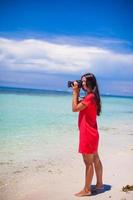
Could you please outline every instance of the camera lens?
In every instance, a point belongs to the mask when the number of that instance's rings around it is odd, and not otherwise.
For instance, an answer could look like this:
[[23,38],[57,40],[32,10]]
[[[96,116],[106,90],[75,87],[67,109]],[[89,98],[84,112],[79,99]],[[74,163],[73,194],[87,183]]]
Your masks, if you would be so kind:
[[[67,85],[69,89],[71,87],[74,86],[74,81],[68,81],[68,84]],[[82,86],[82,81],[80,80],[76,80],[76,81],[78,84],[78,88],[81,88]]]
[[68,81],[68,85],[67,83],[69,89],[70,86],[71,88],[73,84],[74,87],[74,82],[72,81]]

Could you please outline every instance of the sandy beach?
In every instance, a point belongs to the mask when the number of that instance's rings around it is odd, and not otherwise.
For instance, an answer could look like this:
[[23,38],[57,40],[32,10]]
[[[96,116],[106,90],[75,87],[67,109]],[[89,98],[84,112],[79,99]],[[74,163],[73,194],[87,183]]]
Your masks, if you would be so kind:
[[[72,149],[67,149],[67,146],[64,150],[64,157],[59,157],[55,160],[51,158],[47,163],[42,160],[37,159],[31,160],[24,162],[16,162],[12,160],[5,162],[4,161],[0,163],[2,180],[0,182],[0,200],[41,200],[71,200],[80,198],[73,195],[83,188],[84,182],[84,167],[81,155],[77,153],[75,145]],[[83,198],[87,199],[105,200],[109,199],[116,200],[133,200],[133,192],[123,192],[122,187],[128,184],[131,185],[133,184],[133,175],[132,171],[133,165],[133,149],[132,145],[133,139],[131,134],[124,135],[116,134],[109,135],[109,131],[107,130],[103,132],[101,136],[99,153],[104,167],[104,177],[105,191],[99,194],[92,196]],[[93,186],[95,183],[95,176],[93,180]]]

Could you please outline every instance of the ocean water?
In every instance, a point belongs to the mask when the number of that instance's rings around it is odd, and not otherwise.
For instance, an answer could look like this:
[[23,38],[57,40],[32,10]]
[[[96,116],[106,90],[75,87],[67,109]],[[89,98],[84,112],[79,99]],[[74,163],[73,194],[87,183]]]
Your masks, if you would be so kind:
[[[77,123],[78,113],[73,113],[71,110],[71,93],[48,91],[39,92],[34,90],[24,90],[15,89],[10,91],[5,89],[0,91],[0,158],[1,162],[9,160],[26,161],[36,159],[41,159],[46,160],[50,158],[54,160],[59,157],[65,152],[72,150],[76,147],[78,140],[78,134]],[[121,97],[113,97],[102,96],[102,112],[100,117],[98,117],[98,123],[100,135],[104,132],[109,132],[109,134],[114,134],[121,135],[128,134],[133,135],[133,98]]]

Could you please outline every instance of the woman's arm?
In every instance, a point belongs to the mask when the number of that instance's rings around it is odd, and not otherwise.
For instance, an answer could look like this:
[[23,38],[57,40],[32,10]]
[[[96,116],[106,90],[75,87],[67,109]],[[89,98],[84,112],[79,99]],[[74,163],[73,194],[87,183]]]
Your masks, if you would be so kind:
[[86,108],[87,106],[83,104],[78,101],[79,95],[80,88],[79,90],[77,82],[74,82],[74,86],[72,87],[73,89],[72,104],[72,111],[74,112],[78,112]]

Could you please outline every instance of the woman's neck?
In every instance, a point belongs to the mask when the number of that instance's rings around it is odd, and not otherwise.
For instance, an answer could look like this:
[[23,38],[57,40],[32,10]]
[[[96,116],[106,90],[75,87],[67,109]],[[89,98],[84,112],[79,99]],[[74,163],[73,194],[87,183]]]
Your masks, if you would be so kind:
[[87,87],[87,92],[86,90],[87,94],[92,93],[92,90],[88,88]]

